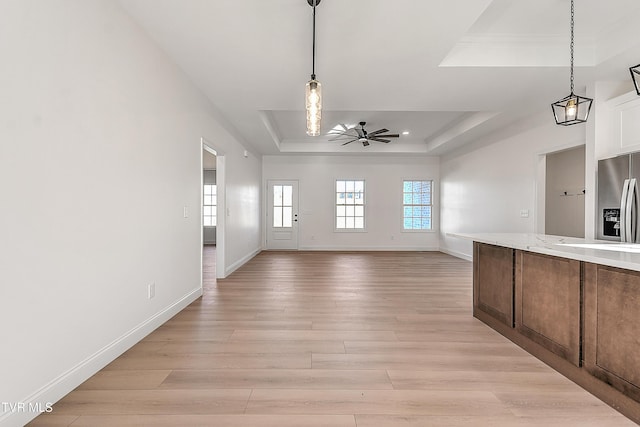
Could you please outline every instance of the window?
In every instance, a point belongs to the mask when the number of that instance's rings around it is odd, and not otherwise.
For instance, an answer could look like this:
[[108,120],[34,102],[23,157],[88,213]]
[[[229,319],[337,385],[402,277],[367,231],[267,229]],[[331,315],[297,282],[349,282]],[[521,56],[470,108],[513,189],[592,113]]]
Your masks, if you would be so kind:
[[273,185],[273,228],[289,228],[293,226],[293,185]]
[[432,226],[432,196],[432,181],[428,180],[405,180],[403,183],[403,230],[431,230]]
[[336,229],[364,229],[364,181],[360,180],[336,180]]
[[203,222],[204,226],[216,226],[217,224],[216,210],[217,200],[217,189],[215,184],[204,184],[203,212]]

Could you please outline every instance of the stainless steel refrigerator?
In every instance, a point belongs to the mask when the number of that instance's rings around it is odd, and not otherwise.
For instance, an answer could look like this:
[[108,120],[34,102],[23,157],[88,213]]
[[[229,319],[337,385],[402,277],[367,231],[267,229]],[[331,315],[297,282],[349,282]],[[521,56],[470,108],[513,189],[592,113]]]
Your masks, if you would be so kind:
[[633,153],[612,158],[600,160],[598,164],[598,208],[597,212],[598,220],[597,239],[636,243],[640,242],[640,236],[638,224],[638,204],[640,185],[640,153]]

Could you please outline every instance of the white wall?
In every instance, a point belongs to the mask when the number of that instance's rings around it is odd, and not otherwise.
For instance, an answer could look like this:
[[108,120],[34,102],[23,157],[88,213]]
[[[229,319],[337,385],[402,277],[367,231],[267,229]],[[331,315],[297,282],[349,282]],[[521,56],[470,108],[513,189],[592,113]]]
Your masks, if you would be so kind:
[[[299,180],[299,249],[314,250],[342,249],[387,250],[438,250],[438,201],[439,159],[432,157],[387,156],[377,157],[363,155],[359,156],[263,156],[263,187],[266,191],[267,180]],[[402,179],[434,179],[433,232],[402,232]],[[366,232],[334,232],[335,179],[365,179],[365,212]]]
[[[470,241],[449,236],[448,233],[512,232],[519,233],[544,232],[544,228],[538,229],[538,216],[544,216],[544,210],[540,210],[540,199],[544,201],[544,171],[540,177],[540,164],[545,154],[585,143],[585,126],[573,126],[565,127],[555,125],[552,114],[548,113],[534,118],[524,126],[516,125],[477,143],[476,149],[442,158],[441,163],[441,218],[440,223],[441,237],[440,246],[442,251],[469,259],[472,255],[472,245]],[[521,210],[528,211],[528,217],[521,217]]]
[[[223,196],[225,200],[224,224],[225,234],[224,248],[225,252],[225,277],[258,253],[262,249],[261,238],[261,190],[262,169],[261,160],[251,155],[244,159],[242,151],[238,151],[235,156],[225,155],[225,192]],[[218,231],[223,226],[218,217]],[[220,192],[220,177],[218,172],[218,190]],[[219,237],[217,243],[220,247]]]
[[[261,164],[255,157],[243,157],[244,148],[219,125],[207,100],[128,17],[117,2],[106,0],[5,0],[0,3],[0,94],[0,200],[0,323],[2,330],[0,377],[0,402],[44,403],[57,400],[201,293],[200,224],[201,136],[214,143],[226,157],[227,206],[231,207],[226,229],[228,266],[246,259],[260,248],[260,206]],[[0,425],[21,425],[38,413],[6,412],[0,415]],[[147,299],[147,285],[156,284],[156,298]],[[183,218],[183,207],[189,208],[189,218]]]

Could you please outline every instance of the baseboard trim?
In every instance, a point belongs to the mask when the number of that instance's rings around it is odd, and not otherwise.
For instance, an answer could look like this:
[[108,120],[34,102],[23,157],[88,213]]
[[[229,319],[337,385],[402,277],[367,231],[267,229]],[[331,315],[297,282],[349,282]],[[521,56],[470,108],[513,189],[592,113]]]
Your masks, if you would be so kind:
[[438,247],[390,247],[354,246],[302,246],[297,250],[304,251],[357,251],[365,252],[370,251],[404,251],[419,252],[423,251],[432,252],[436,252],[440,250]]
[[225,273],[224,277],[228,277],[231,274],[236,270],[253,258],[262,251],[262,248],[258,248],[256,249],[237,261],[225,268]]
[[469,261],[473,261],[473,257],[472,255],[468,255],[462,252],[452,250],[444,248],[440,248],[440,251],[449,255]]
[[[47,404],[56,402],[121,355],[130,348],[182,310],[202,295],[202,287],[193,290],[175,302],[146,320],[93,354],[36,391],[22,401],[27,408],[46,408]],[[6,413],[0,417],[0,426],[7,427],[24,425],[39,415],[39,412],[25,412],[18,411]],[[53,413],[55,413],[55,405],[53,405]]]

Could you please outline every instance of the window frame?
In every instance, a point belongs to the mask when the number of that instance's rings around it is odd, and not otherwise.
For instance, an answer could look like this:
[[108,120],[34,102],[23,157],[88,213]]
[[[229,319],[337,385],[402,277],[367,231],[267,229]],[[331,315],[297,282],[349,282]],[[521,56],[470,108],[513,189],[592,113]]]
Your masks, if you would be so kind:
[[[335,178],[333,185],[333,208],[334,228],[334,232],[341,233],[350,233],[352,232],[359,233],[367,231],[367,195],[366,180],[363,178]],[[362,220],[363,224],[362,228],[338,228],[338,207],[343,206],[347,207],[347,204],[338,204],[337,198],[338,190],[338,182],[354,182],[354,187],[356,182],[362,182],[362,203],[361,205],[363,209]],[[352,206],[360,206],[360,204],[355,204]],[[353,218],[357,218],[359,217],[354,215]],[[344,218],[348,218],[346,215]]]
[[[401,215],[400,217],[401,221],[401,232],[406,233],[432,233],[436,232],[435,227],[435,217],[434,213],[435,197],[435,180],[428,178],[402,178],[400,187]],[[405,182],[417,182],[415,181],[426,182],[430,182],[430,205],[405,205],[404,200],[404,186]],[[429,206],[431,211],[430,220],[431,227],[428,229],[421,228],[417,229],[412,228],[407,230],[404,225],[405,217],[404,212],[405,206]]]

